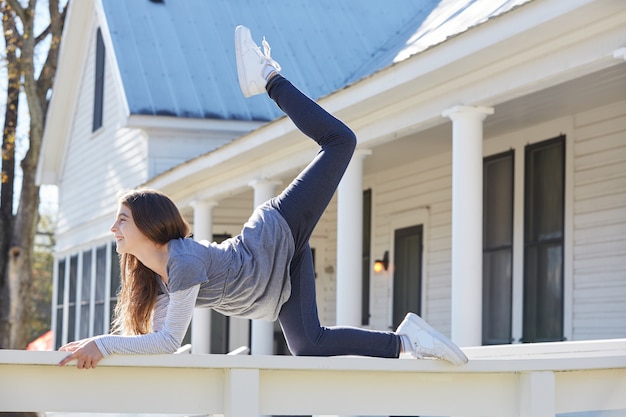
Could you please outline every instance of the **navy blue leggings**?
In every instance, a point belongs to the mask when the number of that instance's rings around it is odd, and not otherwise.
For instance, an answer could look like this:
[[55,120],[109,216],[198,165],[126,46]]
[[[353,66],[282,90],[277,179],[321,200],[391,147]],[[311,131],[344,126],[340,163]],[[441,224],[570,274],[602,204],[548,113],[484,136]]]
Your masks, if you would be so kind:
[[315,274],[311,250],[308,242],[312,232],[331,199],[352,156],[356,143],[356,137],[350,129],[302,93],[283,77],[279,75],[271,79],[266,87],[269,95],[303,133],[317,142],[321,148],[316,157],[281,194],[272,200],[271,204],[278,209],[289,225],[295,241],[295,253],[290,266],[292,290],[290,298],[283,306],[279,315],[279,320],[289,348],[293,355],[314,356],[356,355],[380,357],[399,357],[400,338],[391,331],[375,331],[346,326],[324,327],[319,323],[315,291]]

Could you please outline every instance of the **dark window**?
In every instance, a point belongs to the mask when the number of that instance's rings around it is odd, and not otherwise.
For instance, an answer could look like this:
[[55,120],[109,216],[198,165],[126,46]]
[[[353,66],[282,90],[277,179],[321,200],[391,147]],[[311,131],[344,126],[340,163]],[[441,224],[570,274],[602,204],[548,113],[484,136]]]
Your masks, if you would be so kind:
[[117,253],[115,245],[111,245],[111,264],[110,305],[110,309],[109,313],[110,317],[110,322],[112,322],[114,311],[117,301],[117,295],[121,285],[120,264],[119,265],[120,259]]
[[212,310],[210,314],[211,316],[211,323],[210,330],[211,328],[210,343],[210,353],[219,354],[228,353],[229,347],[229,321],[227,316],[222,315],[222,314]]
[[63,344],[63,323],[64,301],[65,277],[66,262],[65,259],[61,259],[58,264],[57,292],[56,307],[56,315],[55,338],[55,347],[58,348]]
[[539,342],[563,340],[563,258],[564,236],[564,194],[565,176],[564,172],[565,138],[561,137],[527,146],[525,158],[524,255],[524,285],[523,342]]
[[96,270],[94,319],[94,335],[100,335],[105,333],[105,310],[106,284],[106,246],[101,246],[96,249]]
[[81,294],[81,297],[79,302],[80,310],[80,323],[79,338],[86,338],[90,336],[89,332],[90,324],[91,285],[92,254],[91,250],[83,251],[82,258]]
[[483,303],[482,322],[483,326],[482,341],[483,345],[512,343],[512,267],[513,245],[513,206],[514,151],[510,151],[484,159],[483,167]]
[[363,191],[363,226],[362,267],[362,325],[368,325],[370,317],[370,286],[371,238],[371,223],[372,201],[372,193],[371,189]]
[[74,255],[70,258],[69,283],[69,292],[68,315],[68,341],[72,341],[76,340],[76,326],[77,290],[78,255]]
[[96,53],[95,76],[94,96],[93,119],[93,124],[92,131],[94,132],[102,126],[103,120],[104,84],[105,74],[105,48],[100,28],[98,28],[96,35]]

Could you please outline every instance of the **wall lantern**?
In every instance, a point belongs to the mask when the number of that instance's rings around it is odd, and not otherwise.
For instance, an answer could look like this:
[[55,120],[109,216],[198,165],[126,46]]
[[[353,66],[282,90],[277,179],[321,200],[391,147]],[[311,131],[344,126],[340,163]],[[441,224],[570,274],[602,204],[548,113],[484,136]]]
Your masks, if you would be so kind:
[[379,259],[374,261],[373,269],[375,273],[381,273],[383,270],[386,271],[388,270],[389,262],[389,252],[385,250],[384,254],[383,259]]

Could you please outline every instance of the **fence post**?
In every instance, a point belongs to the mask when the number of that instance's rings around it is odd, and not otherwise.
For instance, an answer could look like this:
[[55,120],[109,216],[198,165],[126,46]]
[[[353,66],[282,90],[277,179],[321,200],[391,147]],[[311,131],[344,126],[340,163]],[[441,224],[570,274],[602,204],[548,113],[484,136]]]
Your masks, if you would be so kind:
[[260,415],[259,408],[259,369],[242,369],[232,368],[230,369],[225,369],[224,404],[224,417],[243,417],[256,416]]
[[555,388],[555,377],[554,372],[548,371],[540,372],[525,372],[520,375],[519,400],[519,417],[555,417],[555,397],[556,393]]

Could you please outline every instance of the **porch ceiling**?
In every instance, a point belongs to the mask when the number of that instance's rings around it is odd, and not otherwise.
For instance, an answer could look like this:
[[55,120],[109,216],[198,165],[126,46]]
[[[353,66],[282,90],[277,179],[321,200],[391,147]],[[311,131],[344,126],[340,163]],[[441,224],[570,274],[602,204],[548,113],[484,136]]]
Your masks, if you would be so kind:
[[[596,72],[503,102],[494,106],[496,112],[486,118],[484,124],[484,138],[496,137],[545,122],[613,103],[626,99],[626,61]],[[364,160],[364,174],[369,175],[408,164],[440,154],[451,152],[452,140],[452,126],[451,121],[441,116],[441,124],[371,147],[373,153]],[[252,200],[253,191],[247,187],[231,197],[225,197],[221,204],[228,207],[230,198]],[[283,171],[282,180],[285,185],[297,173],[297,169]],[[192,209],[186,206],[184,211],[188,218],[192,217]]]
[[[626,61],[596,72],[495,105],[495,113],[486,118],[484,124],[484,138],[498,137],[514,131],[562,117],[582,112],[626,99]],[[427,129],[372,148],[373,153],[364,160],[365,175],[410,163],[439,154],[451,151],[452,136],[452,126],[450,121],[442,117],[441,124]]]

